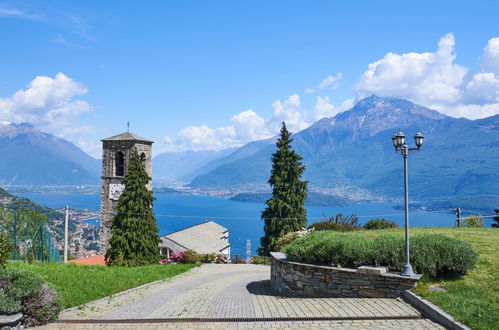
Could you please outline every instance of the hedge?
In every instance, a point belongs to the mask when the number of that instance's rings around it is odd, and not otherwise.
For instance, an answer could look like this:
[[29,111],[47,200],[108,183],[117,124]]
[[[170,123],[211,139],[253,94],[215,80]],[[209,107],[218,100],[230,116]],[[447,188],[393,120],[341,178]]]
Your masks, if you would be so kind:
[[[356,267],[364,265],[386,266],[392,271],[400,271],[405,263],[405,241],[403,237],[394,235],[383,235],[373,238],[353,233],[343,233],[331,231],[318,231],[306,235],[294,241],[283,249],[289,260],[309,263],[347,267]],[[478,258],[478,254],[469,243],[442,235],[436,234],[420,234],[411,237],[411,263],[415,271],[431,277],[435,277],[452,273],[463,274],[468,270],[473,268]]]

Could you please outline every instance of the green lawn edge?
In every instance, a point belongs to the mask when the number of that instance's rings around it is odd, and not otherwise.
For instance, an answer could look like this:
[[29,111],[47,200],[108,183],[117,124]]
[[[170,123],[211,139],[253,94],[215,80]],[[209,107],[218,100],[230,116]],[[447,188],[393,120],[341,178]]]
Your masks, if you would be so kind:
[[58,294],[59,309],[64,309],[77,306],[152,282],[170,278],[187,271],[196,266],[192,264],[152,265],[126,268],[122,267],[93,266],[72,264],[56,263],[36,263],[8,262],[7,268],[19,268],[28,270],[40,274],[43,278]]
[[[449,277],[436,280],[424,277],[412,291],[418,295],[440,307],[458,321],[465,324],[474,329],[492,329],[497,328],[499,321],[499,292],[498,288],[499,278],[499,229],[491,228],[421,228],[410,228],[410,235],[424,233],[432,233],[441,234],[466,241],[472,244],[479,254],[479,258],[475,268],[462,276]],[[393,234],[404,235],[404,228],[381,230],[359,231],[364,235],[373,237],[386,234]],[[447,292],[431,291],[428,289],[436,286],[443,287]]]

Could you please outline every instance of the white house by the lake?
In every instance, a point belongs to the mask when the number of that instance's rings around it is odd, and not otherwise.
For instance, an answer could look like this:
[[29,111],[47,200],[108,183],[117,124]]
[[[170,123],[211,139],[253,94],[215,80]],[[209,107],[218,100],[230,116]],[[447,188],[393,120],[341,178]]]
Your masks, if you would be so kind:
[[213,253],[219,255],[223,255],[230,256],[229,230],[226,228],[212,221],[208,221],[162,236],[159,244],[161,255],[169,257],[171,253],[179,251],[193,250],[201,254],[209,254]]

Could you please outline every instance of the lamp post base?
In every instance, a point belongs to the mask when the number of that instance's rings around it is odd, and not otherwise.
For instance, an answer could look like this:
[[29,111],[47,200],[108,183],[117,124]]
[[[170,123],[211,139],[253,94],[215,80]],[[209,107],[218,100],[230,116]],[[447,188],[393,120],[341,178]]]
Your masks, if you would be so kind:
[[403,269],[401,273],[402,276],[406,276],[411,277],[415,275],[415,273],[413,271],[412,267],[409,263],[405,265],[404,265]]

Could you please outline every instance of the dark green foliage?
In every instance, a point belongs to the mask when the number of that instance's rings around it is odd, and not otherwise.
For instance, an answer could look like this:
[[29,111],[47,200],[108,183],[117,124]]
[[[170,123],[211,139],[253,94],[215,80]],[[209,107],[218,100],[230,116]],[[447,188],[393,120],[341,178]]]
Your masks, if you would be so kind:
[[374,230],[383,229],[398,228],[398,226],[395,222],[382,218],[377,218],[375,219],[371,219],[364,224],[363,228],[366,230]]
[[12,252],[12,246],[6,236],[0,234],[0,268],[4,268],[5,264],[9,257],[11,252]]
[[461,240],[438,234],[420,234],[411,238],[411,251],[415,251],[414,255],[411,254],[411,262],[419,272],[432,276],[451,273],[463,274],[469,269],[473,268],[478,259],[478,254],[470,243]]
[[264,235],[260,240],[261,246],[258,250],[259,255],[264,256],[268,256],[272,250],[274,252],[277,240],[285,234],[290,232],[297,231],[305,227],[307,222],[304,204],[307,197],[307,188],[308,182],[300,180],[304,172],[305,168],[301,163],[302,157],[292,150],[291,143],[291,134],[286,128],[285,122],[282,126],[280,136],[276,144],[277,148],[276,152],[272,155],[272,166],[271,175],[268,182],[272,188],[272,197],[266,201],[267,207],[262,213],[262,218],[265,222],[264,229]]
[[56,318],[58,311],[56,299],[56,295],[44,282],[40,275],[24,270],[7,268],[9,269],[0,269],[0,314],[14,314],[19,312],[23,313],[22,325],[31,326],[45,323]]
[[493,220],[497,223],[493,223],[491,226],[494,228],[499,228],[499,209],[495,209],[494,211],[496,214],[497,215],[493,217]]
[[[388,267],[391,271],[400,271],[405,263],[405,241],[402,236],[390,235],[384,235],[374,238],[373,252],[375,252],[374,265],[379,266],[384,266]],[[415,251],[411,248],[411,254]]]
[[[357,233],[340,233],[332,231],[314,232],[296,240],[284,248],[289,260],[301,261],[306,263],[337,265],[344,267],[357,267],[363,265],[387,266],[391,271],[400,271],[405,263],[405,241],[402,236],[388,235],[381,235],[373,239]],[[420,234],[411,237],[411,263],[416,272],[432,277],[454,273],[463,274],[468,270],[473,268],[479,256],[470,244],[460,240],[437,234]]]
[[151,180],[144,168],[137,151],[135,149],[131,156],[127,174],[123,181],[125,187],[117,205],[118,214],[113,220],[111,228],[111,237],[109,241],[111,247],[107,250],[106,257],[107,264],[113,266],[126,266],[128,267],[152,264],[158,261],[158,246],[159,238],[158,234],[159,230],[157,226],[152,208],[154,199],[152,191],[148,190],[146,186]]
[[324,221],[318,222],[312,224],[307,228],[312,229],[319,231],[330,230],[344,232],[351,231],[360,230],[361,228],[358,222],[358,217],[355,215],[344,216],[344,215],[340,213]]

